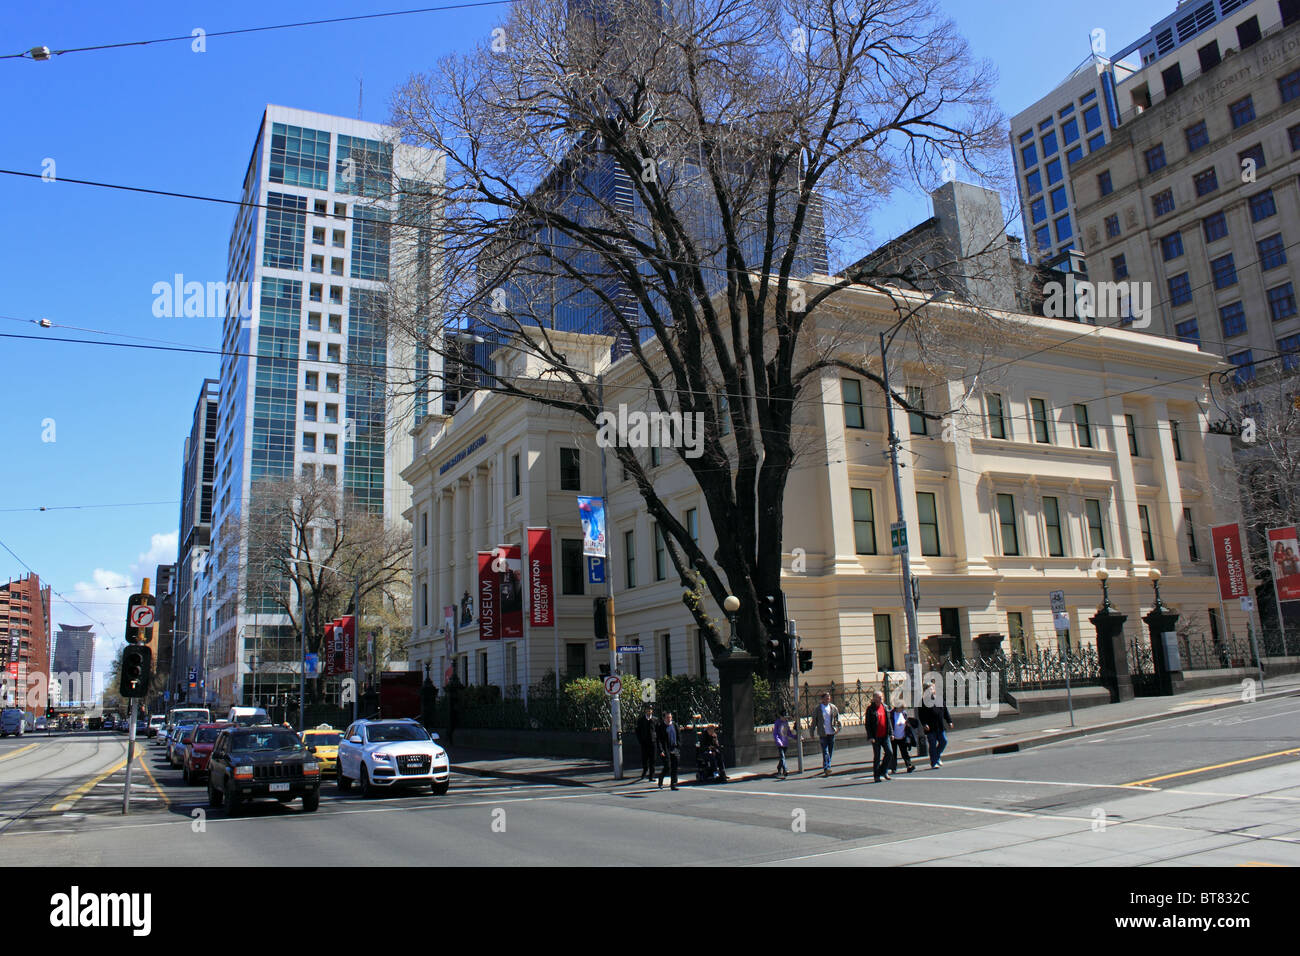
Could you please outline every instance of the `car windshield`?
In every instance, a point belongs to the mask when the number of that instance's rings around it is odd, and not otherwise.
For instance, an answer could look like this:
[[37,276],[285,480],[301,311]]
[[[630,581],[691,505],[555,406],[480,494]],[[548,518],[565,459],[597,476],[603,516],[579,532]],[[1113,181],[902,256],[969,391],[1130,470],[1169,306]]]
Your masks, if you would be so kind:
[[177,727],[174,735],[176,739],[180,739],[184,737],[192,734],[195,725],[191,724],[184,724]]
[[399,741],[417,741],[430,739],[428,733],[422,728],[417,725],[409,724],[374,724],[367,728],[368,741],[372,743]]
[[268,719],[265,714],[248,714],[236,716],[234,723],[238,726],[257,726],[255,725],[266,723]]
[[302,745],[296,734],[287,730],[269,730],[258,733],[237,734],[232,737],[231,750],[237,752],[256,752],[282,750],[302,750]]
[[219,733],[219,728],[213,728],[205,728],[198,730],[195,739],[195,743],[214,743]]
[[307,736],[306,742],[311,745],[320,746],[336,746],[339,742],[341,738],[341,732],[324,732],[320,733],[312,733]]

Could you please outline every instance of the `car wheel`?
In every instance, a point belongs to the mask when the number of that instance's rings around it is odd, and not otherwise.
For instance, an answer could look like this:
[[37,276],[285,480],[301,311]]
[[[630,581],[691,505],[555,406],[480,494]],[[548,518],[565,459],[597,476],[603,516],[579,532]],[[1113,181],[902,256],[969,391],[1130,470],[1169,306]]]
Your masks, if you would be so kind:
[[226,811],[229,816],[238,816],[242,808],[242,802],[232,789],[227,789],[223,791],[224,805]]
[[436,795],[444,795],[448,793],[450,784],[450,780],[445,782],[436,782],[432,784],[432,792]]
[[352,782],[350,779],[343,775],[341,765],[336,773],[336,779],[337,787],[340,793],[346,793],[351,790]]
[[314,812],[318,809],[320,797],[319,788],[307,793],[302,796],[302,808],[304,812]]
[[360,769],[360,776],[358,785],[360,796],[367,799],[373,795],[373,787],[371,786],[367,769],[362,762]]
[[213,808],[218,807],[222,805],[222,796],[213,787],[210,779],[207,786],[208,798],[208,807]]

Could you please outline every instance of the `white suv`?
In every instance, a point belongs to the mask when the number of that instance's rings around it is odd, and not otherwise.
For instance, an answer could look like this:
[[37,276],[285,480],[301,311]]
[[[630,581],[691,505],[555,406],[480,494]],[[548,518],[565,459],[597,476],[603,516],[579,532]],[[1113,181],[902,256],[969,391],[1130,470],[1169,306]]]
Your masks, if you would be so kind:
[[347,793],[355,780],[363,797],[371,795],[377,789],[398,786],[431,786],[433,794],[446,794],[450,784],[450,767],[448,754],[437,742],[437,734],[431,736],[417,721],[410,719],[360,720],[350,726],[338,746],[338,789]]

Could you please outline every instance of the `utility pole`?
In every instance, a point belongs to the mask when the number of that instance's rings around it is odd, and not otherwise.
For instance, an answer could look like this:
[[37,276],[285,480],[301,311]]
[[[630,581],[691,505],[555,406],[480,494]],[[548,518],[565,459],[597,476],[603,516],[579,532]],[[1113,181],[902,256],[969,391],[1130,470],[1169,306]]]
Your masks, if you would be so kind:
[[[618,671],[612,563],[612,525],[607,476],[607,458],[605,448],[601,446],[601,483],[605,531],[605,546],[604,571],[606,591],[607,637],[609,646],[610,674],[617,675]],[[614,778],[618,780],[624,779],[621,741],[621,707],[619,695],[611,697],[611,731]],[[598,403],[604,412],[604,374],[597,375]]]
[[906,663],[911,699],[907,702],[911,706],[916,706],[920,699],[919,640],[916,607],[913,599],[910,563],[909,545],[907,540],[901,487],[898,449],[901,443],[895,431],[894,420],[893,398],[890,383],[886,336],[883,330],[880,334],[881,357],[887,416],[888,443],[896,511],[899,521],[904,523],[904,534],[899,554],[901,570],[905,617],[908,633],[908,653]]

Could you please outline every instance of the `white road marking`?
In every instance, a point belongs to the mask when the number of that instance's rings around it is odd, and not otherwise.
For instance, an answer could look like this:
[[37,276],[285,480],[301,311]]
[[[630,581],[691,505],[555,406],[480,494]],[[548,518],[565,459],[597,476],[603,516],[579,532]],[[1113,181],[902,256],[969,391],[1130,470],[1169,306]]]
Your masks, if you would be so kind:
[[1072,782],[994,778],[950,777],[946,776],[934,777],[928,774],[913,781],[907,775],[895,776],[896,781],[900,779],[915,784],[923,782],[976,782],[1081,788],[1158,791],[1160,788],[1148,786],[1139,787],[1123,785]]

